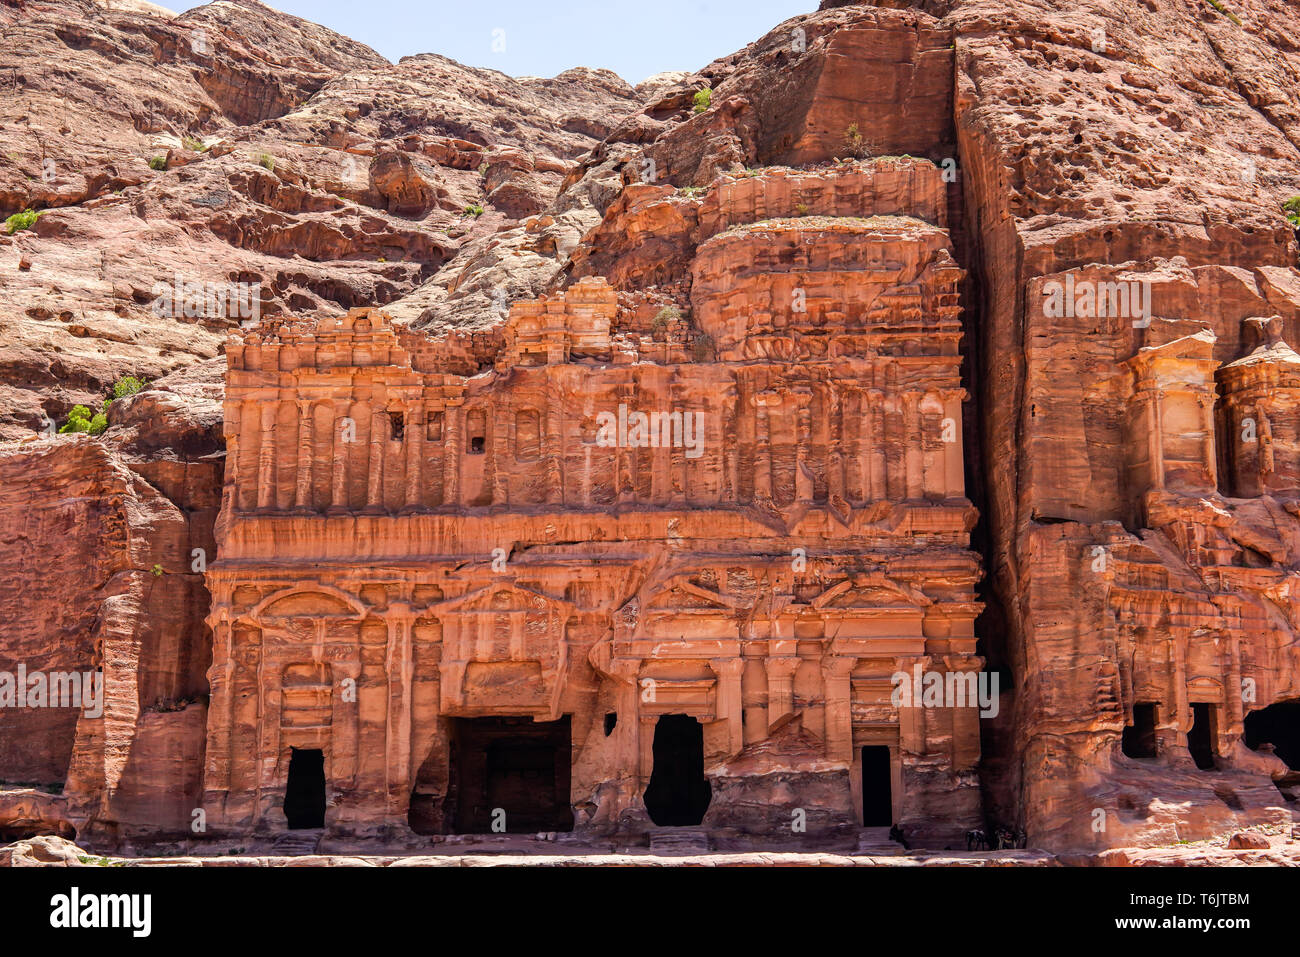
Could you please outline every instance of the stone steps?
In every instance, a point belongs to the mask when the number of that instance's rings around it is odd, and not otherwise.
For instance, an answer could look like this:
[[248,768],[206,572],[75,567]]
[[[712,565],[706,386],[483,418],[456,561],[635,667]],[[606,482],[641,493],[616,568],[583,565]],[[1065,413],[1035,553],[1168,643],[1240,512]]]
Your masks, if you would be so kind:
[[889,838],[890,827],[863,828],[859,831],[857,851],[875,856],[897,856],[907,852],[901,845]]
[[702,827],[664,827],[652,829],[649,833],[651,854],[666,856],[705,854],[711,852],[711,843],[707,830]]
[[272,850],[276,855],[289,856],[298,856],[315,854],[324,832],[320,829],[292,831],[277,838],[272,845]]

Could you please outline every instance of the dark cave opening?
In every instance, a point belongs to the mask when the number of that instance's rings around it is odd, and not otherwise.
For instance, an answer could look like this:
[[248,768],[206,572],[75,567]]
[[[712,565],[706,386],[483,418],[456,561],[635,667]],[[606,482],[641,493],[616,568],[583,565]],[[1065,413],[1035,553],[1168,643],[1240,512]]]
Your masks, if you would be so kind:
[[1250,712],[1244,719],[1243,741],[1249,749],[1260,751],[1262,745],[1271,745],[1273,753],[1293,771],[1300,772],[1300,700],[1290,700],[1275,703],[1263,709]]
[[1215,716],[1213,706],[1207,703],[1192,703],[1193,724],[1188,734],[1188,749],[1198,769],[1203,770],[1213,770],[1216,766],[1216,758],[1214,748],[1215,726]]
[[892,797],[892,772],[889,746],[881,745],[862,747],[861,752],[863,816],[863,827],[891,826],[893,822]]
[[314,829],[323,827],[326,802],[323,750],[317,749],[304,749],[292,748],[283,808],[291,829]]
[[1155,758],[1157,754],[1156,724],[1157,720],[1157,703],[1141,702],[1133,705],[1133,724],[1125,726],[1122,733],[1121,748],[1123,755],[1132,758]]
[[645,809],[656,826],[696,826],[701,823],[712,797],[711,785],[704,776],[703,727],[696,718],[680,714],[661,715],[656,724],[653,743],[653,771],[644,795]]

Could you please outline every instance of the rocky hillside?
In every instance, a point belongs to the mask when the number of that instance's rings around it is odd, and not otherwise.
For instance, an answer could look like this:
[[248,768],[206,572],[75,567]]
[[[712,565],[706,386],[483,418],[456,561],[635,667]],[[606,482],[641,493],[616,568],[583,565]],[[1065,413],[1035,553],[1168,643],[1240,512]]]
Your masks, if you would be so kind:
[[391,303],[423,286],[466,245],[546,206],[576,162],[642,98],[610,72],[575,69],[552,79],[513,79],[430,55],[408,58],[395,66],[361,44],[254,2],[216,2],[167,19],[143,6],[103,5],[90,0],[5,0],[0,10],[0,219],[27,209],[43,213],[31,228],[0,239],[2,438],[20,438],[41,428],[43,414],[61,422],[72,405],[95,400],[121,375],[153,378],[217,353],[237,315],[159,315],[157,285],[245,283],[257,287],[259,313],[340,311],[360,304]]

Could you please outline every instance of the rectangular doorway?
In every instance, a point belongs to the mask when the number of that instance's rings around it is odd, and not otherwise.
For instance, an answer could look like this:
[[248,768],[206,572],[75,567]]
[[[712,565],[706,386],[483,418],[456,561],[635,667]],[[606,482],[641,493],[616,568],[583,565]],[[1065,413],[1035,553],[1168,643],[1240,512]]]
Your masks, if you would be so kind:
[[290,829],[314,829],[323,828],[326,803],[326,795],[323,751],[319,749],[291,749],[283,809]]
[[1125,726],[1122,732],[1121,745],[1122,752],[1126,757],[1144,759],[1157,757],[1157,704],[1150,702],[1138,702],[1133,705],[1133,724]]
[[1208,703],[1192,703],[1193,717],[1193,724],[1188,734],[1188,749],[1198,769],[1203,770],[1212,770],[1217,766],[1214,746],[1215,728],[1215,710],[1213,705]]
[[535,722],[526,717],[461,718],[452,720],[452,763],[448,800],[452,805],[450,816],[458,833],[529,833],[572,830],[573,819],[570,800],[571,764],[570,717],[566,715],[554,722]]
[[863,827],[888,827],[893,825],[892,790],[892,767],[890,749],[887,745],[863,746],[861,751]]

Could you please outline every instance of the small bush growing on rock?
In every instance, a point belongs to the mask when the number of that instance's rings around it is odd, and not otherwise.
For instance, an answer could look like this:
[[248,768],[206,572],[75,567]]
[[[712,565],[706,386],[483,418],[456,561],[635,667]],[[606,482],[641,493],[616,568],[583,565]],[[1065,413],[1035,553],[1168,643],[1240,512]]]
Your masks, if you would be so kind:
[[129,375],[117,379],[113,387],[112,399],[119,399],[134,395],[143,390],[147,384],[146,380]]
[[696,92],[693,97],[694,109],[694,114],[699,114],[704,112],[711,106],[711,89],[706,87]]
[[795,210],[798,216],[802,217],[808,215],[809,208],[807,204],[803,203],[799,203],[795,205]]
[[705,187],[689,186],[679,188],[679,192],[686,197],[692,198],[699,195],[705,191]]
[[208,148],[199,138],[187,135],[181,139],[183,148],[189,151],[199,153],[206,152]]
[[151,157],[148,161],[148,164],[150,168],[156,171],[163,171],[167,169],[167,162],[165,157],[160,155]]
[[1282,207],[1286,214],[1288,222],[1295,228],[1300,229],[1300,194],[1290,198],[1283,203]]
[[262,153],[257,156],[256,160],[258,164],[269,171],[274,171],[275,167],[275,161],[273,157],[266,153]]
[[657,312],[652,321],[651,327],[653,336],[660,336],[666,331],[669,323],[680,319],[681,315],[680,310],[675,306],[670,305],[662,308]]
[[482,215],[484,211],[483,205],[473,204],[466,207],[463,212],[463,216],[468,217],[477,217]]
[[853,123],[846,128],[844,139],[844,146],[851,157],[859,159],[867,159],[871,157],[873,152],[871,145],[862,135],[857,124]]
[[36,221],[42,213],[27,209],[7,217],[5,223],[6,231],[10,235],[22,230],[33,228]]
[[60,434],[84,432],[93,435],[98,435],[104,432],[107,427],[107,419],[103,412],[96,413],[92,416],[90,409],[83,405],[76,405],[69,413],[68,420],[59,430]]
[[1211,6],[1220,13],[1226,16],[1234,23],[1239,26],[1243,26],[1241,20],[1233,13],[1227,9],[1221,0],[1208,0]]

